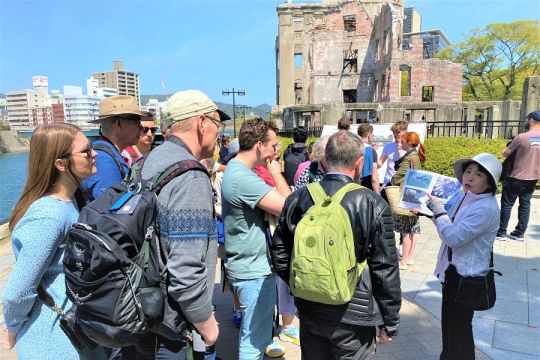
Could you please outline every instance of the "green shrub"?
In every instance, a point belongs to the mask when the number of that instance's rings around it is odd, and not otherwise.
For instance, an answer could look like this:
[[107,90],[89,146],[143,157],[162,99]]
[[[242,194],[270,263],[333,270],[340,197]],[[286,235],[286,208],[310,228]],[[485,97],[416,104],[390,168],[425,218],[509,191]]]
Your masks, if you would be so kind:
[[461,158],[473,157],[478,154],[483,153],[489,153],[493,154],[503,161],[502,152],[506,147],[507,139],[481,139],[462,137],[439,137],[435,138],[429,138],[425,140],[426,152],[426,162],[422,169],[449,176],[454,176],[453,169],[453,165],[455,161]]

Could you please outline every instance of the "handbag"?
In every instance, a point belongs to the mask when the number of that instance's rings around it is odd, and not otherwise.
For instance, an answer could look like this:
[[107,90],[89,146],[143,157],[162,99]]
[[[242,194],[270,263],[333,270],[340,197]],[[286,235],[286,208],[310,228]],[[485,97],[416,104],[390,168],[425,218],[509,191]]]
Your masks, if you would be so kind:
[[[468,310],[481,311],[490,309],[495,305],[496,299],[496,289],[494,275],[502,276],[502,273],[493,269],[493,251],[491,251],[489,270],[487,274],[483,276],[463,276],[458,273],[454,265],[450,265],[445,272],[445,281],[443,285],[443,299],[456,307]],[[450,263],[452,259],[452,250],[449,246],[448,251],[448,259]]]
[[393,213],[393,214],[403,216],[412,217],[417,216],[408,209],[403,208],[399,206],[401,195],[402,190],[400,186],[394,186],[390,185],[384,187],[387,199]]
[[56,305],[53,299],[41,285],[38,288],[38,296],[44,303],[55,311],[60,317],[59,326],[66,335],[76,349],[80,351],[87,349],[93,350],[97,347],[96,343],[86,336],[78,324],[76,314],[76,307],[74,306],[66,312],[61,308]]

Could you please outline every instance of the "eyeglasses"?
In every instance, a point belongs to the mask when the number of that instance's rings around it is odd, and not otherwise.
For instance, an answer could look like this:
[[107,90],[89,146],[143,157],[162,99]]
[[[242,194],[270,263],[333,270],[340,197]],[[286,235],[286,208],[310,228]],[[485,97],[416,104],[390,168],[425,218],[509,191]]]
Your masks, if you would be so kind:
[[217,128],[218,128],[218,132],[222,132],[225,129],[226,125],[220,121],[212,117],[207,115],[208,114],[204,114],[205,117],[209,119],[216,124]]
[[78,154],[83,154],[87,157],[90,158],[92,157],[92,153],[94,149],[93,148],[91,144],[88,144],[87,147],[86,147],[80,151],[75,152],[71,154],[68,155],[70,156],[74,156]]
[[141,132],[141,133],[145,134],[149,131],[151,131],[152,134],[155,134],[157,130],[157,127],[141,127],[139,128]]

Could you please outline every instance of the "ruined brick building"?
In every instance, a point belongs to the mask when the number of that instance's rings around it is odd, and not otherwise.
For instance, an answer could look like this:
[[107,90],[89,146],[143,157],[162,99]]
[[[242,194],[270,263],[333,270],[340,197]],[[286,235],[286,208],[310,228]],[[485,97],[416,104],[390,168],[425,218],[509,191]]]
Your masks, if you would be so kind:
[[[278,5],[279,29],[276,45],[276,60],[277,104],[281,109],[298,106],[306,107],[334,102],[348,104],[385,103],[412,103],[431,102],[438,103],[461,102],[462,94],[462,65],[434,58],[438,46],[449,42],[441,30],[420,31],[419,22],[404,15],[403,0],[324,0],[320,3],[294,3],[290,0],[285,4]],[[376,115],[375,111],[361,111],[362,106],[356,106],[357,111],[351,116],[356,122],[365,121]],[[313,123],[314,118],[306,117],[306,121]],[[405,19],[408,23],[404,32]]]

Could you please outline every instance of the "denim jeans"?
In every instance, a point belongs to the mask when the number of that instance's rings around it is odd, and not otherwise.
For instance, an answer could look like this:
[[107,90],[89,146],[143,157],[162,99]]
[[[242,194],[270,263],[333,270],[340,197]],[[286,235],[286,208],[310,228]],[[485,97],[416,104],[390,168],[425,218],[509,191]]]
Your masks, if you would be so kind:
[[243,314],[239,337],[239,360],[256,360],[263,359],[265,350],[272,340],[272,331],[274,311],[276,303],[276,277],[273,273],[261,278],[245,280],[230,278],[233,291],[237,293]]
[[506,233],[508,224],[510,217],[512,208],[517,198],[519,198],[518,217],[518,223],[515,229],[516,235],[524,235],[529,221],[530,213],[530,202],[535,188],[536,180],[521,180],[513,178],[508,178],[503,183],[501,202],[500,225],[497,235],[503,235]]

